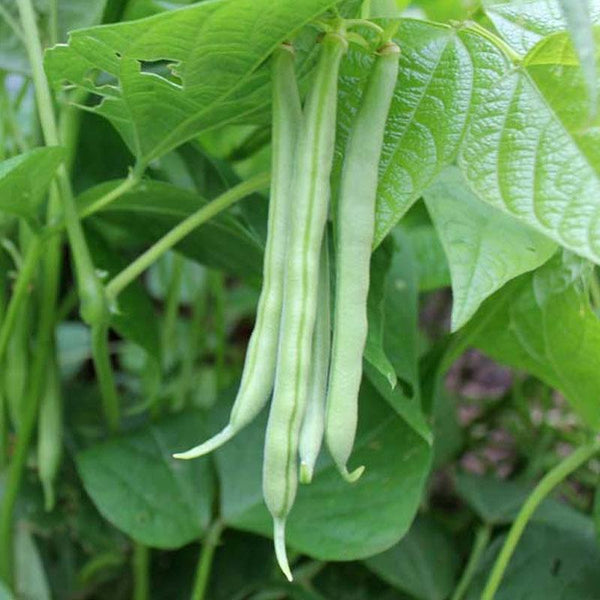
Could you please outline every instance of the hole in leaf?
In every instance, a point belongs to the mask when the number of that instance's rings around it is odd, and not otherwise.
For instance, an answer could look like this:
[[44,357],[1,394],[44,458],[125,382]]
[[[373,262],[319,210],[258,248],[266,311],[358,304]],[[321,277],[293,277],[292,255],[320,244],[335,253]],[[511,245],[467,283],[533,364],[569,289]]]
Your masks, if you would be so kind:
[[142,60],[138,61],[140,65],[140,72],[157,76],[167,81],[172,84],[182,87],[183,83],[181,78],[177,72],[177,64],[169,59],[159,59],[155,60],[149,61]]

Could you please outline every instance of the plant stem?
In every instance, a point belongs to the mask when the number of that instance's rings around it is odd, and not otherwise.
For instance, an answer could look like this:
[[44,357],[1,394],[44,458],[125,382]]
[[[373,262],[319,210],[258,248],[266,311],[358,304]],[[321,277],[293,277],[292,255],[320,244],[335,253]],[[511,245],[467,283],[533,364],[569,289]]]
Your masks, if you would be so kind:
[[99,323],[92,326],[92,351],[96,373],[98,379],[106,422],[110,432],[114,433],[118,431],[120,422],[120,416],[119,401],[110,360],[110,355],[108,343],[108,335],[109,329],[107,323]]
[[50,45],[54,45],[58,43],[58,39],[59,35],[58,30],[58,0],[49,0],[49,22],[48,24]]
[[514,552],[517,544],[526,526],[534,512],[539,505],[553,489],[595,454],[600,451],[600,440],[597,439],[577,449],[564,460],[544,476],[528,497],[511,527],[501,550],[495,562],[480,600],[493,600],[498,589],[505,571]]
[[184,257],[176,253],[172,255],[171,268],[171,277],[168,283],[167,292],[165,300],[163,325],[162,336],[162,354],[164,359],[168,358],[175,337],[179,310],[184,271]]
[[109,282],[106,287],[106,292],[109,299],[113,302],[120,293],[124,289],[165,253],[179,243],[196,228],[245,197],[267,186],[270,178],[269,174],[261,173],[239,184],[228,190],[211,202],[205,205],[173,228]]
[[221,521],[216,520],[209,529],[203,541],[200,555],[196,571],[196,576],[191,596],[191,600],[204,600],[206,596],[206,590],[208,585],[215,551],[220,539],[223,528]]
[[136,541],[134,544],[133,563],[132,561],[134,586],[133,595],[133,600],[149,600],[150,596],[150,549],[146,546]]
[[[103,289],[95,271],[78,215],[66,167],[62,164],[57,171],[57,178],[62,208],[64,215],[69,242],[74,260],[80,294],[82,318],[91,324],[102,316],[101,306],[104,299]],[[32,0],[16,0],[25,36],[25,44],[32,72],[39,117],[46,145],[51,146],[61,145],[50,91],[43,66],[43,57]]]
[[130,170],[128,177],[123,180],[120,184],[105,194],[90,205],[84,208],[80,213],[80,217],[84,218],[101,210],[121,196],[136,186],[141,181],[141,171],[135,168]]
[[458,583],[451,600],[462,600],[472,580],[484,552],[488,545],[491,534],[491,527],[487,523],[478,528],[469,558],[459,582]]
[[14,289],[12,294],[3,320],[0,329],[0,363],[2,362],[15,324],[20,311],[24,304],[24,299],[28,293],[28,287],[38,267],[38,262],[41,254],[42,246],[40,237],[36,235],[31,239],[25,256],[25,260],[19,272]]
[[182,359],[181,375],[174,406],[174,410],[181,410],[186,404],[193,386],[194,365],[198,356],[202,354],[204,347],[202,340],[202,334],[206,335],[202,330],[202,322],[206,314],[206,288],[203,284],[193,304],[191,321],[188,328],[189,336],[189,341],[187,349]]

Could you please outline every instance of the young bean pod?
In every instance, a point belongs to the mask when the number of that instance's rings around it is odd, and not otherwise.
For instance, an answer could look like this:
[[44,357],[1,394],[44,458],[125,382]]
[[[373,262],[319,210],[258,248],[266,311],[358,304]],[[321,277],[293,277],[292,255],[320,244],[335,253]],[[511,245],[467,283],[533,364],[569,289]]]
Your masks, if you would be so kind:
[[219,447],[233,437],[236,433],[253,420],[267,403],[273,387],[283,299],[283,285],[286,255],[286,248],[291,205],[290,194],[296,142],[302,114],[301,105],[294,69],[294,52],[290,45],[284,44],[275,51],[272,64],[273,82],[272,178],[268,219],[268,228],[263,271],[263,285],[258,305],[256,323],[250,339],[239,391],[231,411],[229,423],[217,434],[205,442],[185,452],[174,454],[176,458],[189,459],[204,455]]
[[38,440],[37,449],[39,477],[43,487],[45,510],[51,512],[55,503],[55,497],[54,484],[61,460],[62,454],[62,407],[60,385],[56,366],[52,360],[48,368],[48,379],[46,389],[41,400],[38,424]]
[[310,369],[312,339],[317,309],[317,290],[319,258],[327,214],[330,191],[330,174],[333,158],[336,124],[337,84],[340,61],[347,48],[347,41],[338,33],[328,33],[323,37],[321,52],[314,79],[307,101],[298,142],[297,161],[293,184],[294,201],[284,288],[284,299],[274,391],[266,433],[263,469],[263,493],[266,504],[273,517],[275,550],[280,567],[288,579],[292,579],[285,548],[285,521],[295,499],[298,482],[297,469],[299,433],[305,410]]
[[374,234],[375,204],[378,179],[378,168],[385,126],[398,74],[399,48],[392,42],[380,49],[368,81],[348,139],[342,171],[336,219],[336,276],[333,339],[326,412],[326,439],[329,450],[341,474],[349,481],[357,481],[365,468],[361,466],[349,474],[347,464],[355,440],[358,412],[358,396],[362,373],[362,357],[367,335],[367,299],[369,284],[369,268]]
[[312,345],[311,369],[306,410],[301,428],[299,445],[300,467],[300,482],[306,484],[312,481],[314,469],[322,443],[325,424],[325,406],[330,355],[331,339],[330,306],[330,279],[328,237],[326,234],[323,239],[319,269],[318,306]]

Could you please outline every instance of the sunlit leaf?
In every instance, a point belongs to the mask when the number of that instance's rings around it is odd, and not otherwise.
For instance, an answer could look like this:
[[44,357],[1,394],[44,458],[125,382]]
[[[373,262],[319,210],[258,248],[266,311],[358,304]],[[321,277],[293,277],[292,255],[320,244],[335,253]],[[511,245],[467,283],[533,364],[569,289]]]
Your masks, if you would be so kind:
[[426,203],[447,256],[451,271],[453,296],[452,330],[458,329],[468,321],[483,301],[510,280],[525,272],[531,271],[543,264],[556,249],[556,245],[548,239],[515,219],[482,202],[470,192],[462,175],[458,169],[450,168],[441,175],[425,194]]

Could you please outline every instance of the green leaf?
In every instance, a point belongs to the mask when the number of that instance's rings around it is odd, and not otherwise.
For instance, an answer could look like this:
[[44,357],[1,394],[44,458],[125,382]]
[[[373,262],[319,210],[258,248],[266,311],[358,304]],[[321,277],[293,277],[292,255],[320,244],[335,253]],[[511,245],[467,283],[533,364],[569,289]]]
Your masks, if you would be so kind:
[[385,303],[385,328],[384,349],[400,379],[400,386],[403,394],[410,398],[412,404],[420,411],[421,399],[419,369],[419,348],[420,340],[418,328],[418,316],[419,310],[417,268],[416,261],[409,242],[401,230],[395,230],[394,234],[395,250],[389,275]]
[[38,206],[64,156],[64,150],[59,147],[49,147],[47,148],[37,148],[4,161],[0,163],[0,210],[16,216],[28,218],[34,218],[37,213]]
[[[181,221],[205,205],[207,201],[197,194],[166,183],[152,180],[146,180],[133,190],[123,195],[100,212],[97,218],[122,228],[128,236],[144,242],[154,242]],[[259,276],[262,271],[262,248],[258,241],[232,216],[228,214],[218,216],[197,229],[183,240],[176,249],[189,258],[206,265],[246,277]],[[78,204],[82,207],[92,203],[121,182],[106,182],[84,192],[78,199]]]
[[[349,560],[367,557],[391,547],[406,533],[415,515],[429,469],[431,454],[430,445],[393,412],[379,396],[371,385],[365,380],[361,389],[359,429],[352,460],[352,464],[364,464],[367,468],[360,480],[351,486],[340,477],[329,457],[323,453],[317,465],[315,478],[310,486],[301,486],[287,525],[287,539],[290,547],[314,557],[325,560]],[[221,515],[229,526],[270,536],[272,529],[271,519],[262,499],[261,478],[264,432],[266,419],[264,414],[215,454],[221,484]],[[227,418],[227,406],[220,402],[214,430]]]
[[[591,522],[587,535],[560,527],[560,523],[553,525],[531,523],[527,527],[506,570],[501,586],[495,596],[495,600],[514,600],[518,598],[542,598],[546,600],[580,600],[600,597],[600,581],[597,575],[600,562],[600,551],[591,531]],[[467,596],[467,600],[479,600],[494,560],[504,540],[504,536],[495,541],[485,554]]]
[[268,0],[214,0],[139,20],[72,32],[68,45],[55,47],[46,53],[46,71],[55,84],[66,82],[87,89],[103,101],[91,109],[109,119],[118,130],[143,166],[201,132],[250,114],[269,103],[269,70],[264,63],[279,43],[290,38],[305,25],[335,4],[337,0],[282,0],[275,2]]
[[[564,33],[549,36],[540,42],[527,56],[524,62],[528,73],[543,97],[595,171],[597,176],[600,176],[600,115],[590,116],[589,104],[581,100],[587,96],[587,84],[570,37]],[[596,41],[600,42],[600,27],[596,27],[593,31]],[[600,44],[595,57],[600,56]]]
[[[119,295],[118,304],[118,312],[111,315],[110,325],[124,338],[134,342],[143,348],[146,352],[157,360],[160,360],[161,352],[159,324],[153,304],[140,282],[136,281],[131,284]],[[116,275],[129,263],[117,250],[113,249],[99,231],[86,226],[86,238],[96,267],[106,274],[107,279]]]
[[575,257],[568,255],[563,259],[559,254],[533,274],[524,275],[509,284],[486,302],[465,330],[473,346],[478,347],[495,360],[531,373],[563,393],[587,425],[597,429],[600,425],[600,404],[597,399],[600,386],[600,321],[590,307],[585,284],[589,268]]
[[446,255],[438,235],[433,226],[426,224],[404,229],[407,239],[411,246],[412,252],[415,257],[418,272],[419,290],[423,292],[431,291],[450,286],[451,282],[450,272]]
[[[484,4],[486,13],[497,30],[515,51],[524,55],[544,37],[560,31],[564,31],[567,27],[561,7],[562,0],[520,0],[516,2],[512,0],[485,0]],[[600,23],[600,0],[591,0],[591,20],[595,23]],[[570,4],[576,5],[589,0],[578,0],[574,2],[566,0]]]
[[391,585],[419,600],[444,600],[449,597],[454,587],[459,567],[459,558],[454,545],[442,529],[431,519],[418,517],[405,537],[397,544],[388,550],[365,561],[366,566]]
[[[473,60],[455,30],[449,27],[415,20],[402,20],[396,39],[402,50],[397,88],[389,115],[380,164],[380,176],[377,203],[375,246],[379,244],[397,222],[417,199],[441,169],[454,160],[469,112],[473,81]],[[343,150],[356,108],[373,59],[362,49],[352,49],[341,66],[340,103],[335,171],[339,174]]]
[[[487,524],[497,526],[509,524],[513,522],[530,493],[532,488],[517,482],[508,481],[489,476],[479,476],[464,472],[460,472],[455,477],[455,487],[458,494],[477,514]],[[546,498],[532,515],[531,521],[546,524],[585,535],[590,532],[590,525],[589,518],[572,508],[568,505],[551,498]]]
[[163,548],[177,548],[200,538],[210,520],[214,489],[208,460],[178,461],[172,458],[172,453],[179,449],[195,444],[206,432],[202,413],[194,412],[179,415],[150,425],[140,430],[91,447],[77,454],[76,463],[85,488],[98,509],[107,520],[136,540],[149,546]]
[[426,204],[448,258],[452,280],[453,301],[452,316],[452,331],[459,329],[471,318],[483,301],[510,280],[526,272],[534,270],[549,259],[556,249],[556,245],[544,236],[522,224],[515,218],[483,203],[469,190],[463,176],[457,168],[448,168],[425,193]]
[[[476,58],[475,81],[469,124],[460,151],[459,164],[472,188],[482,200],[511,214],[567,248],[589,259],[600,262],[600,206],[596,200],[600,195],[600,147],[587,152],[579,143],[579,139],[566,125],[549,100],[544,96],[527,70],[515,66],[494,43],[476,31],[464,29],[460,35],[468,51]],[[580,101],[567,81],[561,81],[560,91],[573,105]]]
[[567,23],[582,66],[589,94],[591,114],[595,114],[597,109],[598,93],[596,47],[593,29],[593,23],[591,15],[591,0],[580,0],[576,2],[568,0],[559,0],[565,19]]
[[370,280],[368,296],[368,335],[364,352],[365,359],[369,361],[388,380],[390,387],[394,388],[397,382],[397,375],[384,350],[385,312],[385,301],[387,290],[388,275],[392,259],[393,248],[382,246],[373,253],[371,260]]
[[15,590],[17,598],[41,600],[51,600],[51,595],[48,580],[45,572],[43,563],[32,535],[23,523],[17,525],[14,542],[15,552]]

